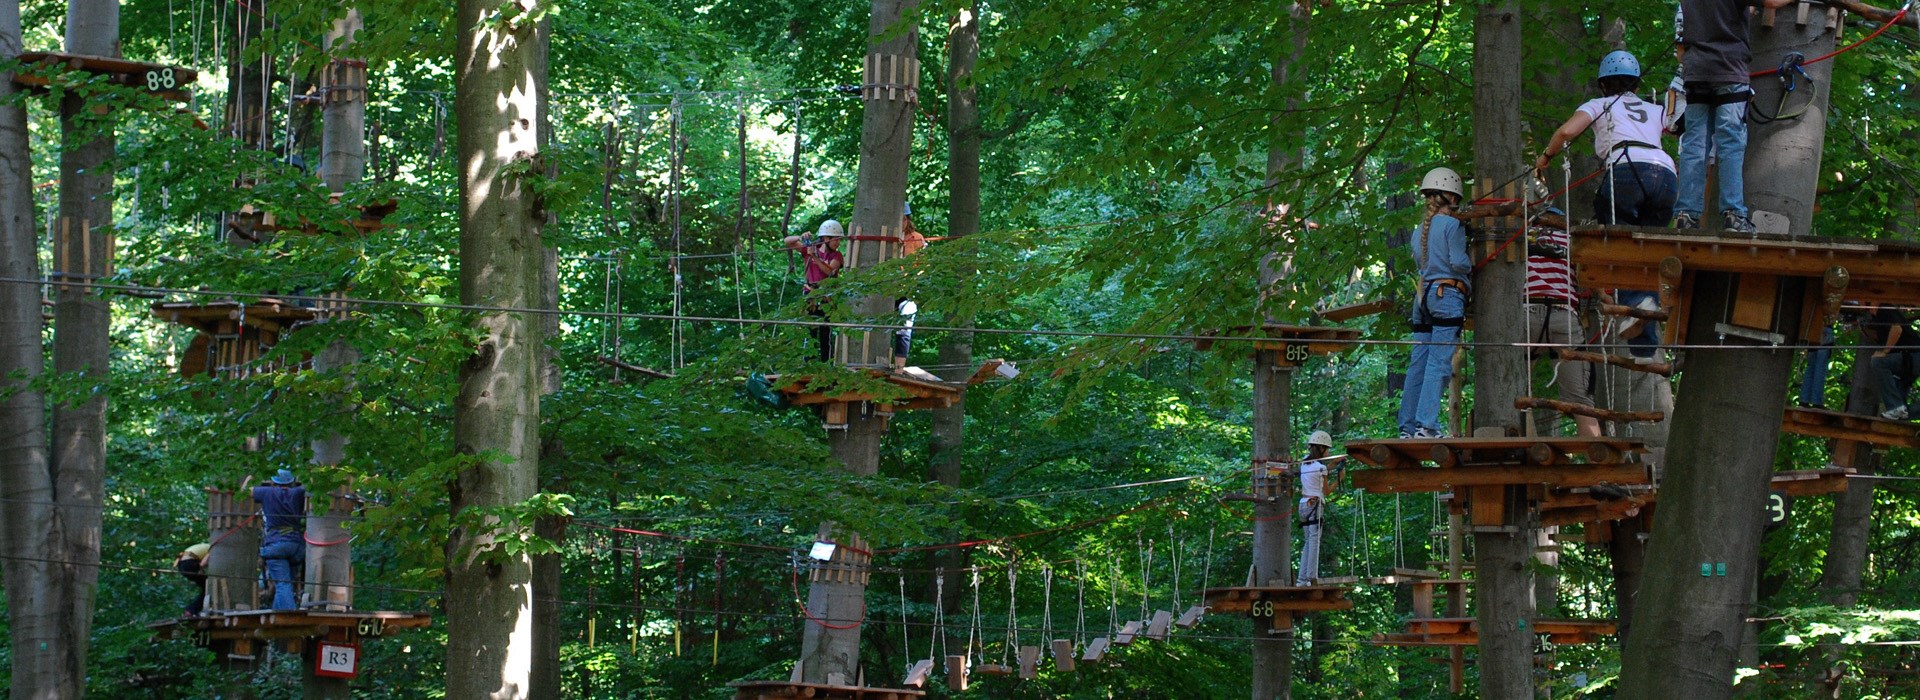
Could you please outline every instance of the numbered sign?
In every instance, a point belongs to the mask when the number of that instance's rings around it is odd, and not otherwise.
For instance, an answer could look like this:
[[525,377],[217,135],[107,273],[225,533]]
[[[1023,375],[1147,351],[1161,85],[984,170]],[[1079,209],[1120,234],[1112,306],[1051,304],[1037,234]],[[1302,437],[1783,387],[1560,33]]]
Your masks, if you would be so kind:
[[1782,491],[1769,491],[1765,512],[1766,513],[1765,530],[1770,531],[1787,524],[1793,499]]
[[1304,343],[1287,343],[1282,354],[1284,362],[1288,364],[1295,365],[1303,364],[1310,358],[1311,354],[1309,346]]
[[179,86],[174,71],[171,67],[146,71],[145,78],[148,90],[153,91],[170,90]]
[[325,677],[352,678],[357,675],[359,645],[322,642],[317,646],[316,675]]

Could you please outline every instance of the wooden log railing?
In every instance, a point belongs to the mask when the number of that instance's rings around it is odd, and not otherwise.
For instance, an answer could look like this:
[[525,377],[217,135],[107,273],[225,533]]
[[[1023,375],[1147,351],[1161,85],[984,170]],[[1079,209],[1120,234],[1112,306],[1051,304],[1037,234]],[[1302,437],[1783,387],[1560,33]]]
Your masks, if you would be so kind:
[[1668,363],[1652,362],[1638,362],[1634,358],[1614,355],[1607,355],[1559,347],[1556,352],[1560,359],[1611,365],[1629,370],[1645,372],[1670,377],[1673,371],[1672,365]]
[[1650,411],[1644,412],[1626,412],[1606,410],[1586,405],[1533,397],[1517,397],[1514,402],[1515,408],[1523,410],[1532,409],[1546,409],[1565,414],[1589,417],[1616,423],[1659,422],[1665,420],[1666,416],[1663,412]]
[[1658,309],[1644,309],[1616,304],[1604,303],[1600,305],[1601,312],[1606,315],[1631,317],[1644,320],[1657,321],[1669,321],[1669,315],[1666,311]]

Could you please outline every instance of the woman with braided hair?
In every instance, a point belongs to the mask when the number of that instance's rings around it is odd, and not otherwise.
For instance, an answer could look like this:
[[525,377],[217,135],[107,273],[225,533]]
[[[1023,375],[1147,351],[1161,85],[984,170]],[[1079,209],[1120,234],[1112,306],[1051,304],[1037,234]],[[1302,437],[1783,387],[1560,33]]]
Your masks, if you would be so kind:
[[1398,415],[1400,438],[1436,438],[1445,436],[1439,425],[1439,412],[1444,391],[1452,375],[1452,359],[1462,330],[1473,265],[1467,253],[1466,227],[1451,214],[1464,197],[1461,177],[1450,168],[1438,167],[1426,173],[1420,190],[1426,205],[1422,224],[1412,239],[1412,252],[1418,271],[1418,290],[1410,322],[1415,340]]

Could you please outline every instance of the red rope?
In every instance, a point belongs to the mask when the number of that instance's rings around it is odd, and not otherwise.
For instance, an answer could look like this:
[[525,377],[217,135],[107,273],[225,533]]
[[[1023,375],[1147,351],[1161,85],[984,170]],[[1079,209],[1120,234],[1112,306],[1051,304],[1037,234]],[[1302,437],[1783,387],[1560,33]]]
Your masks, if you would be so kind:
[[[1591,180],[1607,170],[1607,166],[1603,166],[1556,192],[1552,193],[1541,199],[1527,203],[1531,207],[1550,202],[1574,188]],[[1508,238],[1489,255],[1474,266],[1476,272],[1482,268],[1500,255],[1525,233],[1527,229],[1524,225],[1521,229]],[[1498,203],[1511,203],[1519,200],[1498,200]]]
[[604,526],[578,522],[580,526],[614,532],[682,541],[691,542],[732,546],[746,548],[785,552],[793,551],[790,547],[763,545],[731,541],[683,536],[660,532],[609,526]]
[[235,532],[245,527],[257,519],[259,513],[249,514],[247,518],[215,539],[210,543],[210,547],[217,545],[222,541]]
[[[1849,45],[1813,59],[1802,61],[1801,66],[1809,65],[1828,60],[1853,50],[1875,39],[1892,27],[1908,14],[1910,7],[1904,7],[1878,29],[1862,39]],[[1750,77],[1762,77],[1779,73],[1780,68],[1776,67],[1772,69],[1750,73]]]
[[848,625],[836,625],[814,616],[805,604],[800,600],[797,583],[798,566],[792,569],[791,584],[795,605],[799,608],[807,620],[823,628],[833,630],[845,630],[854,629],[863,625],[868,613],[867,607],[863,598],[863,605],[859,619]]
[[308,537],[303,533],[302,537],[309,546],[324,547],[333,546],[350,542],[353,538],[351,535],[342,539],[330,542],[320,542]]
[[1148,502],[1123,512],[1084,521],[1042,530],[1004,537],[974,540],[946,544],[876,550],[877,553],[887,554],[957,548],[969,548],[988,544],[999,543],[1087,527],[1114,520],[1125,516],[1164,505],[1173,498],[1167,497]]

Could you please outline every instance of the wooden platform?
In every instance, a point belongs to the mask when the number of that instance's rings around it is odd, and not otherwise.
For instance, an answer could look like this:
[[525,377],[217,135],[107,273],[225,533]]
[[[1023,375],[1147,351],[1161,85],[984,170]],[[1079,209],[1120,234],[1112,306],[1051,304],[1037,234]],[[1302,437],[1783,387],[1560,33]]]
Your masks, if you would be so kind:
[[[1628,494],[1623,498],[1601,497],[1588,488],[1551,489],[1540,503],[1540,525],[1545,526],[1560,526],[1578,524],[1593,524],[1624,519],[1636,515],[1641,510],[1658,502],[1658,490],[1650,486],[1627,485],[1619,487]],[[1770,480],[1770,489],[1795,498],[1834,494],[1847,490],[1850,476],[1856,472],[1851,468],[1828,467],[1819,469],[1774,472]]]
[[[1476,618],[1429,618],[1408,620],[1406,632],[1375,635],[1375,641],[1387,645],[1456,646],[1471,646],[1479,643]],[[1617,625],[1614,621],[1598,620],[1536,619],[1531,622],[1531,628],[1537,634],[1545,636],[1548,642],[1561,645],[1598,643],[1600,637],[1617,634]]]
[[1279,351],[1281,365],[1291,366],[1300,364],[1313,355],[1337,353],[1354,347],[1352,342],[1360,337],[1360,330],[1327,326],[1299,326],[1276,324],[1266,324],[1258,326],[1241,326],[1220,330],[1203,331],[1194,343],[1197,350],[1204,351],[1212,349],[1219,337],[1254,338],[1251,343],[1227,343],[1230,348]]
[[1787,408],[1782,426],[1783,432],[1808,436],[1866,443],[1879,448],[1901,447],[1920,450],[1920,422],[1896,421],[1813,408]]
[[[198,78],[197,71],[182,67],[132,61],[114,58],[47,52],[21,52],[18,57],[21,63],[30,67],[35,65],[52,66],[106,77],[112,84],[141,89],[164,99],[177,102],[187,102],[191,98],[187,90]],[[14,73],[14,82],[25,90],[39,92],[47,91],[53,82],[48,76],[39,74],[30,69]]]
[[[321,233],[321,226],[315,222],[304,220],[293,222],[282,221],[271,212],[247,205],[231,216],[228,224],[253,232],[296,232],[311,235]],[[398,200],[389,200],[384,202],[356,207],[359,215],[338,221],[346,229],[361,234],[371,234],[389,227],[383,220],[398,209]],[[338,205],[341,195],[337,193],[332,196],[332,202]],[[248,237],[257,241],[258,235]]]
[[998,375],[997,370],[1010,364],[998,358],[982,363],[964,384],[934,381],[914,377],[899,371],[885,371],[878,369],[851,371],[839,378],[804,376],[784,378],[780,375],[768,375],[764,378],[793,406],[823,405],[823,420],[830,426],[845,425],[850,404],[875,401],[882,413],[904,410],[946,408],[958,401],[965,386],[982,383]]
[[1245,614],[1255,618],[1268,620],[1271,629],[1280,630],[1292,628],[1294,618],[1307,613],[1352,609],[1354,603],[1345,596],[1351,589],[1345,586],[1316,585],[1300,587],[1288,586],[1209,588],[1203,594],[1208,612],[1228,614]]
[[[1668,344],[1729,334],[1779,344],[1797,340],[1816,340],[1843,300],[1888,303],[1906,306],[1920,305],[1920,246],[1912,243],[1706,231],[1629,227],[1590,227],[1572,231],[1571,254],[1579,284],[1584,287],[1637,289],[1661,292],[1663,308],[1674,322],[1667,329]],[[1696,289],[1696,272],[1733,273],[1732,289]],[[1688,303],[1697,292],[1703,295],[1700,304]]]
[[901,700],[924,697],[925,691],[916,689],[834,685],[784,681],[734,681],[727,684],[735,690],[734,699],[739,700],[759,700],[766,699],[807,698],[853,700]]
[[316,320],[321,315],[316,310],[273,299],[262,299],[250,302],[222,301],[208,303],[160,302],[152,305],[151,312],[156,319],[189,327],[197,331],[180,361],[179,372],[189,378],[210,372],[232,379],[277,369],[258,362],[292,327]]
[[429,627],[432,615],[426,612],[368,611],[300,611],[256,610],[220,613],[157,622],[148,625],[156,640],[190,639],[200,646],[224,653],[249,654],[254,641],[279,639],[292,640],[316,640],[352,644],[364,639],[381,637],[391,631]]
[[[1454,491],[1460,487],[1522,485],[1564,487],[1649,483],[1649,476],[1644,465],[1622,462],[1625,456],[1646,451],[1642,442],[1631,439],[1575,437],[1538,437],[1530,438],[1457,438],[1357,441],[1347,443],[1348,456],[1376,468],[1348,472],[1354,486],[1375,493]],[[1429,468],[1421,465],[1431,462],[1436,466]]]

